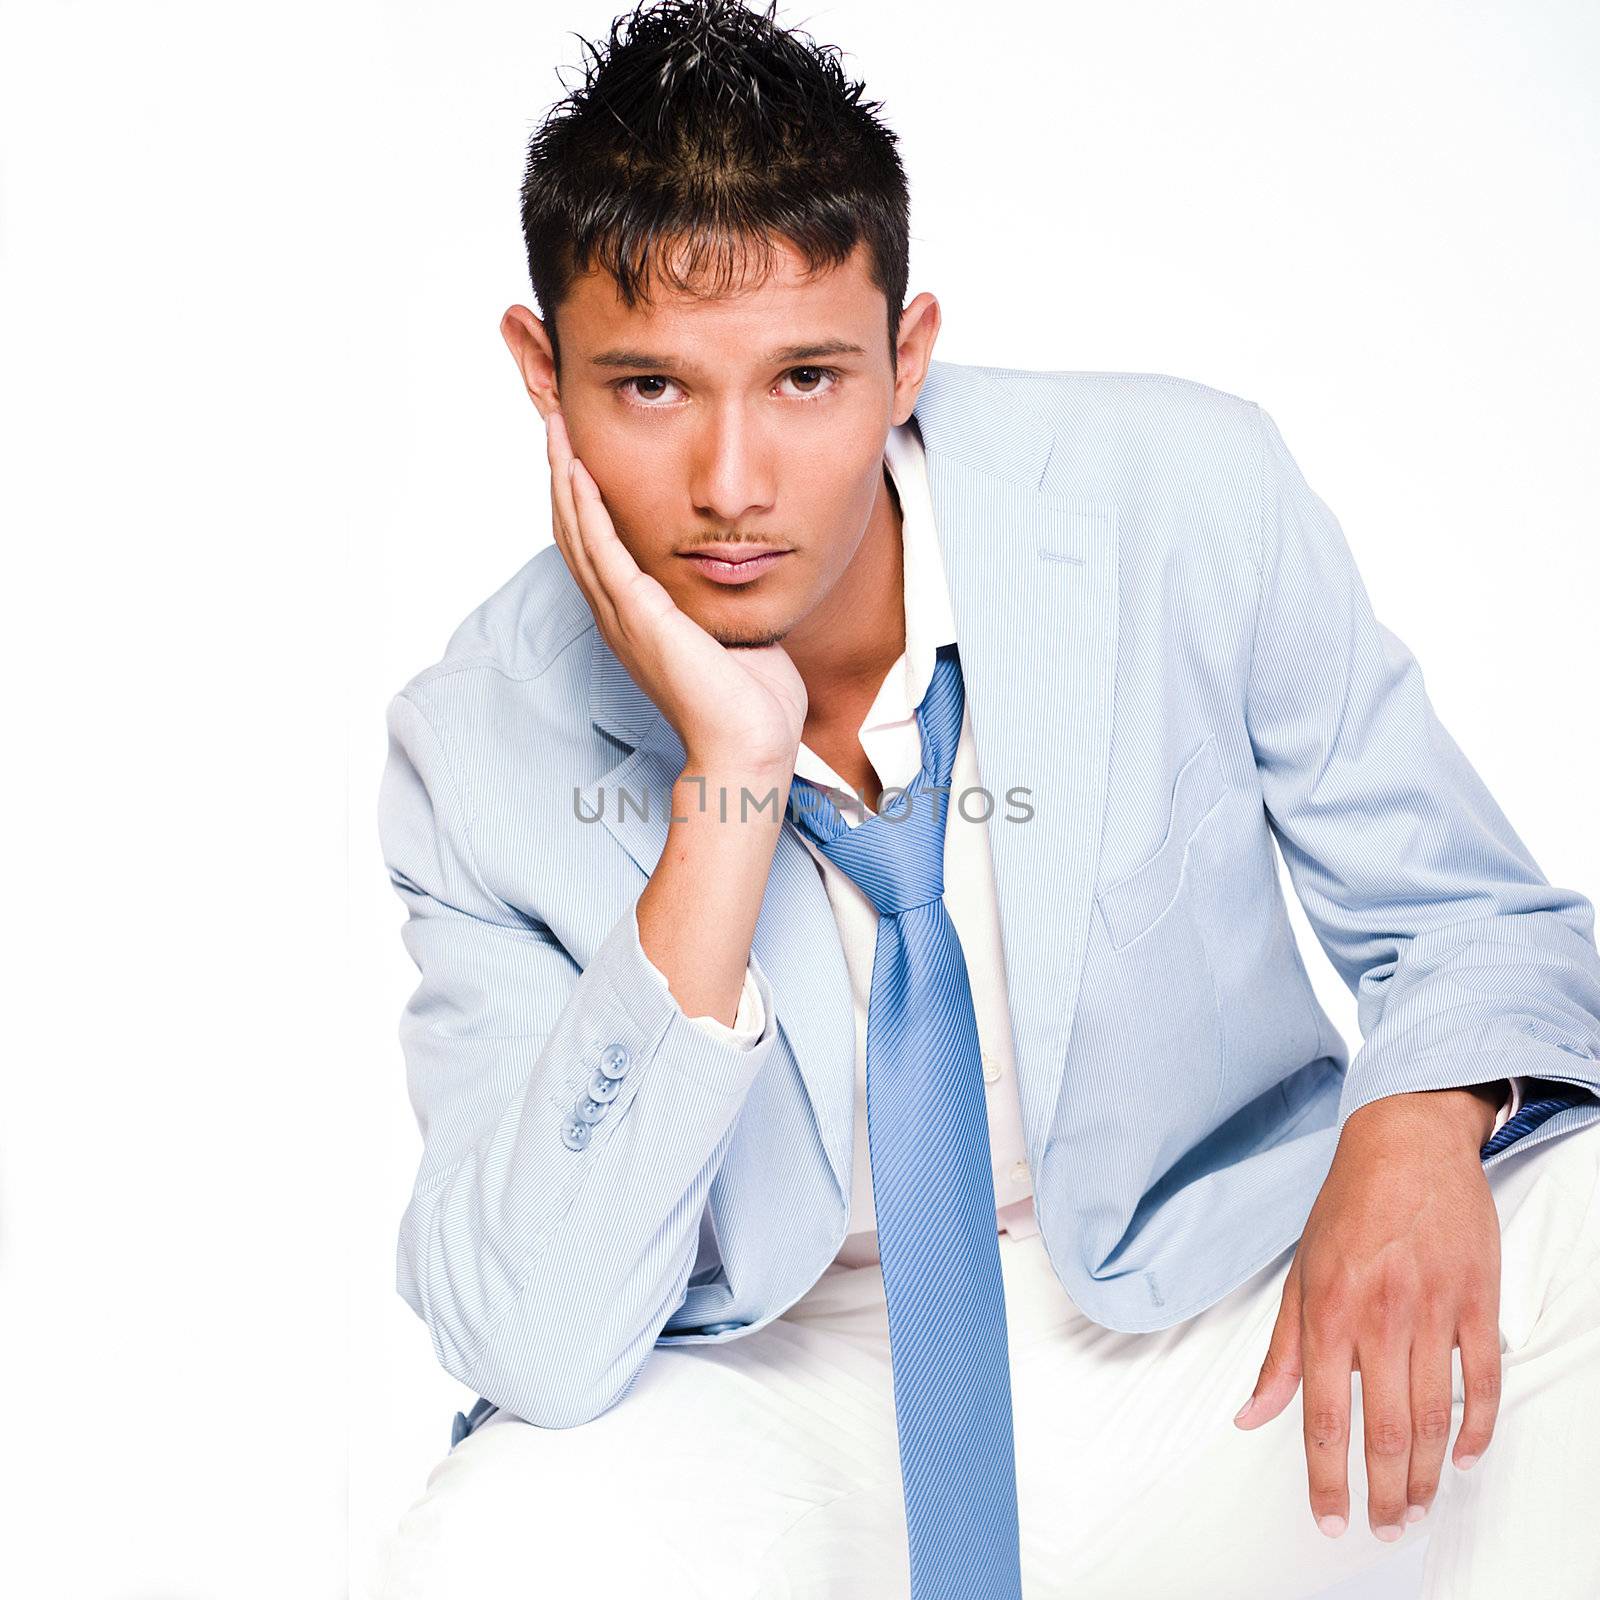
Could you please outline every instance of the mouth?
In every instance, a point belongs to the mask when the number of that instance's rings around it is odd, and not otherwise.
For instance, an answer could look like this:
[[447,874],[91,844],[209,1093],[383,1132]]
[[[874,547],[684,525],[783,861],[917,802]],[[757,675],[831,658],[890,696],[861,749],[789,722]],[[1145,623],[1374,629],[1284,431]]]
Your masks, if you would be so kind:
[[726,556],[688,553],[682,557],[711,581],[725,585],[747,584],[774,567],[792,551],[776,549]]

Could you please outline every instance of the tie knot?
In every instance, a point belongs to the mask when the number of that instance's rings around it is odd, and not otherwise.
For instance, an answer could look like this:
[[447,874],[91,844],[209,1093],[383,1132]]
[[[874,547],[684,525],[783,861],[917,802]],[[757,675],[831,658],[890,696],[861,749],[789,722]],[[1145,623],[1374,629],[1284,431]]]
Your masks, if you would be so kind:
[[932,679],[916,714],[923,755],[922,767],[913,782],[874,815],[853,828],[847,825],[826,793],[801,776],[792,780],[789,814],[823,854],[866,894],[881,915],[894,915],[942,898],[944,844],[951,774],[963,716],[964,697],[959,661],[953,644],[939,650]]

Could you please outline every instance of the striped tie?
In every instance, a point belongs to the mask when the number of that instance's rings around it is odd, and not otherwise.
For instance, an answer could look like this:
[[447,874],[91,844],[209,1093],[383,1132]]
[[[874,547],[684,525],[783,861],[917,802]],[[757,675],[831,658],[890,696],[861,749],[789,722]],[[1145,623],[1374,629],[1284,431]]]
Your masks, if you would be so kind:
[[869,896],[879,914],[867,1023],[867,1122],[879,1250],[886,1294],[896,1416],[908,1532],[912,1600],[1021,1600],[1021,1579],[1008,1341],[979,1038],[964,956],[943,900],[943,853],[950,778],[963,718],[963,684],[954,644],[940,648],[930,686],[917,711],[923,766],[909,788],[855,827],[847,826],[824,791],[797,776],[791,785],[789,812],[820,851]]

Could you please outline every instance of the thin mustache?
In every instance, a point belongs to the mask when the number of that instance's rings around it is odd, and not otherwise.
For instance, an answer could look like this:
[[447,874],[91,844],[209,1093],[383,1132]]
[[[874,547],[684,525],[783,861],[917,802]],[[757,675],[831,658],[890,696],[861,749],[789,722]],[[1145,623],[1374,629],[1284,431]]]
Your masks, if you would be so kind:
[[733,549],[748,548],[756,552],[787,550],[793,548],[757,540],[741,540],[720,539],[704,541],[697,545],[685,547],[681,553],[691,555],[702,549],[710,549],[718,547],[727,547]]

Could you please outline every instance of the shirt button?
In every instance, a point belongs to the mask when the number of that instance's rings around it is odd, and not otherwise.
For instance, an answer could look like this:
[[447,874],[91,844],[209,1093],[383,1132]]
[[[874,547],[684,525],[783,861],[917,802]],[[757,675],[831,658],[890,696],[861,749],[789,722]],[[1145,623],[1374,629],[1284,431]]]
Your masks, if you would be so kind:
[[612,1043],[600,1055],[600,1070],[607,1078],[618,1079],[624,1075],[631,1064],[631,1055],[627,1048],[620,1043]]
[[1012,1182],[1020,1185],[1026,1183],[1029,1178],[1029,1170],[1025,1161],[1017,1161],[1010,1170],[1010,1177]]
[[562,1139],[567,1148],[576,1151],[581,1151],[589,1144],[592,1131],[591,1125],[580,1120],[575,1116],[570,1116],[562,1126]]
[[998,1081],[1001,1075],[1001,1069],[999,1063],[988,1053],[982,1053],[983,1075],[986,1082],[991,1083]]

